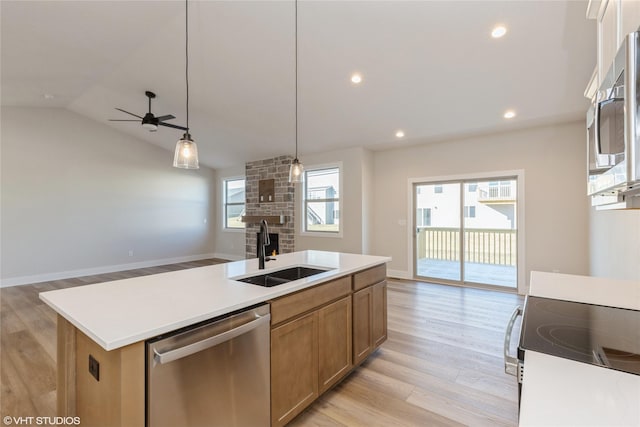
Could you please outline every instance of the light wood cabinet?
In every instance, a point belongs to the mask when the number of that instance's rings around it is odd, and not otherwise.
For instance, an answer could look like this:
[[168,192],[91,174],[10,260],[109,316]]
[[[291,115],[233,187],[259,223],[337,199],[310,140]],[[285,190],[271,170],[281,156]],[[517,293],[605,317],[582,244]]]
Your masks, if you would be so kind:
[[[83,426],[143,427],[145,423],[145,353],[144,342],[140,342],[110,351],[106,351],[65,319],[58,314],[57,326],[58,390],[57,409],[58,415],[63,417],[78,416],[81,420]],[[89,373],[89,359],[90,355],[99,365],[97,376]]]
[[282,426],[290,421],[321,394],[335,384],[350,372],[353,366],[352,357],[352,318],[351,275],[271,301],[272,328],[271,335],[271,409],[272,426]]
[[313,312],[302,317],[279,326],[271,331],[271,409],[272,426],[282,426],[291,420],[307,406],[318,397],[318,312]]
[[359,364],[364,360],[379,346],[387,339],[387,319],[386,280],[356,292],[353,296],[353,328],[354,364]]
[[318,311],[318,360],[319,392],[322,393],[330,388],[348,373],[353,366],[352,359],[352,333],[351,329],[352,297],[348,296],[323,308]]
[[354,364],[360,364],[372,351],[372,308],[373,304],[372,297],[372,288],[368,287],[354,293],[353,298],[353,352]]
[[385,280],[372,286],[372,332],[373,336],[372,340],[374,349],[378,347],[387,339],[387,284]]
[[353,299],[353,356],[355,365],[359,364],[381,344],[387,339],[387,314],[386,283],[386,265],[383,264],[354,274],[353,286],[354,290]]

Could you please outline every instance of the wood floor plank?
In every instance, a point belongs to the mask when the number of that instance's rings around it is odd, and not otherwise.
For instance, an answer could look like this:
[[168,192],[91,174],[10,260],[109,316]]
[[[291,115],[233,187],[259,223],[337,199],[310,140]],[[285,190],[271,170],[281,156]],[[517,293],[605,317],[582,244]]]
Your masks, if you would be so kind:
[[[388,280],[388,340],[366,361],[342,382],[329,391],[291,422],[291,426],[341,427],[348,426],[515,426],[517,422],[517,385],[514,378],[503,373],[502,344],[505,326],[514,307],[522,303],[522,297],[513,294],[408,281]],[[0,412],[2,416],[55,416],[55,400],[56,314],[38,298],[40,292],[203,266],[225,262],[217,258],[120,272],[74,278],[0,289]]]

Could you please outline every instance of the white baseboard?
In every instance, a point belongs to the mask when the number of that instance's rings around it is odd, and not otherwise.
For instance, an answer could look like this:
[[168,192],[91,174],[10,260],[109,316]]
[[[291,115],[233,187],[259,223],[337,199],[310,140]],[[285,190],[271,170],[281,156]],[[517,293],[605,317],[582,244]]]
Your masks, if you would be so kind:
[[246,259],[244,255],[231,254],[223,253],[214,253],[213,256],[215,258],[223,259],[231,261],[235,261],[244,260]]
[[231,259],[223,254],[210,253],[208,254],[203,254],[180,257],[152,260],[133,263],[103,266],[92,268],[40,274],[34,275],[14,277],[1,279],[0,284],[0,288],[58,280],[100,274],[143,268],[193,261],[212,258]]
[[387,272],[387,276],[393,278],[405,279],[410,280],[412,279],[412,275],[407,271],[399,270],[394,270],[388,269]]

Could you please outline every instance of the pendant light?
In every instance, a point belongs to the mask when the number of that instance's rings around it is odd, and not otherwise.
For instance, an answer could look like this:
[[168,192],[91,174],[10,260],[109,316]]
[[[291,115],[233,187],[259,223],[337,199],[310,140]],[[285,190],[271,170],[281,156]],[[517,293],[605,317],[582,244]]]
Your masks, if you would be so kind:
[[198,155],[196,143],[193,140],[189,132],[189,92],[188,69],[188,0],[185,0],[185,69],[186,91],[186,131],[176,145],[173,166],[178,168],[189,169],[199,169]]
[[297,0],[295,0],[295,157],[290,167],[289,180],[290,183],[301,183],[303,177],[304,167],[298,158],[298,41],[297,37],[298,17]]

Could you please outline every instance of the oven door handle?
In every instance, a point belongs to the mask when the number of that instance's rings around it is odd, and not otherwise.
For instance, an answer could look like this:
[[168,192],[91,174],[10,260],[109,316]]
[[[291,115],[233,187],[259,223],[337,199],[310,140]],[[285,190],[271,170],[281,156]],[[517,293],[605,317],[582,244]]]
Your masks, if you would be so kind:
[[518,366],[518,361],[517,357],[511,356],[509,353],[513,328],[515,324],[517,318],[523,314],[523,309],[519,306],[514,309],[514,310],[509,321],[505,334],[504,343],[504,358],[505,372],[510,375],[517,376]]

